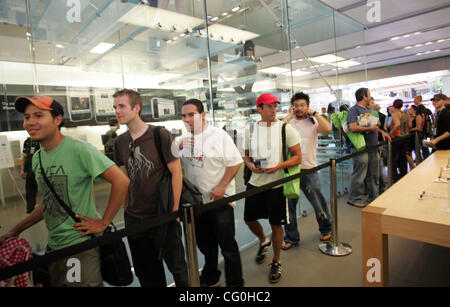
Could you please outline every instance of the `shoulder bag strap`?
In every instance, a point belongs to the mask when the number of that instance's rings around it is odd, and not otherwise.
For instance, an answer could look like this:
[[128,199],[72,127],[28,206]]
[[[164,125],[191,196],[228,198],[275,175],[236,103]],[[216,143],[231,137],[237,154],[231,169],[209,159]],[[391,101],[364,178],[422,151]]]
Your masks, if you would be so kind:
[[162,145],[160,132],[161,128],[160,126],[156,126],[154,130],[154,138],[155,146],[158,152],[159,157],[163,165],[163,167],[167,168],[167,165],[164,157],[162,151]]
[[[287,154],[286,137],[286,123],[283,123],[282,128],[282,145],[283,161],[286,161],[287,159]],[[285,167],[284,171],[287,175],[288,172],[288,169],[286,168]]]
[[42,175],[43,178],[48,187],[54,196],[58,201],[58,202],[72,219],[76,222],[81,222],[81,219],[80,219],[76,217],[74,212],[71,210],[57,193],[54,189],[52,185],[49,181],[45,173],[42,165],[41,156],[41,151],[38,152],[39,157],[39,161]]

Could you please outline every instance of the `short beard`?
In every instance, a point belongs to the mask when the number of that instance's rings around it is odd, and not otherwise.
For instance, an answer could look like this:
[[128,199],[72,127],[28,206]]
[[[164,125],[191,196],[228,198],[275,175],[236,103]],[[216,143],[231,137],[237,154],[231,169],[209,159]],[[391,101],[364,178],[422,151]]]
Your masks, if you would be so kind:
[[307,118],[307,114],[305,113],[304,112],[302,116],[298,116],[296,112],[294,112],[295,118],[300,120],[305,119]]

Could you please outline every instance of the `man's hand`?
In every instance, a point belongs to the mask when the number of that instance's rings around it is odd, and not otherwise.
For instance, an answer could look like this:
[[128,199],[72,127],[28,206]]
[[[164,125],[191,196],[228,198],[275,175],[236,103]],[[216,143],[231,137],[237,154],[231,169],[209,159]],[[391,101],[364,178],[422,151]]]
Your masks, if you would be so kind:
[[0,236],[0,247],[5,244],[6,244],[6,240],[13,237],[17,237],[17,234],[14,233],[10,231],[4,234],[5,235]]
[[216,185],[212,190],[212,192],[210,198],[210,199],[215,200],[222,199],[224,196],[225,195],[226,187],[220,185]]
[[386,139],[387,138],[389,142],[392,142],[392,140],[390,136],[385,132],[381,132],[382,138],[384,142]]
[[267,168],[262,169],[263,172],[267,174],[271,174],[276,172],[281,169],[281,163],[277,163],[275,167]]
[[76,223],[71,226],[73,226],[75,231],[85,231],[79,237],[83,237],[87,235],[99,233],[103,232],[107,227],[109,225],[105,225],[102,220],[97,217],[93,218],[93,219],[80,215],[76,215],[76,217],[81,218],[79,219],[86,221],[84,222]]
[[378,129],[378,125],[376,124],[374,125],[369,127],[369,131],[377,131]]
[[264,172],[263,169],[259,168],[256,168],[254,164],[255,163],[251,163],[248,165],[247,166],[252,172],[257,173],[262,173]]
[[193,141],[193,139],[188,137],[187,137],[185,138],[184,138],[180,140],[179,149],[182,150],[184,148],[190,148],[194,146]]

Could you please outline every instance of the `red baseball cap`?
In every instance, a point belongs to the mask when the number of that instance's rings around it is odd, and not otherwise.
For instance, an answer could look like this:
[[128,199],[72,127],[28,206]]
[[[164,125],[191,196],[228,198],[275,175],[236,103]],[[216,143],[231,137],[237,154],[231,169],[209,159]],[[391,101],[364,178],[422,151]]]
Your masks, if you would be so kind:
[[275,95],[271,93],[263,93],[265,94],[261,94],[257,99],[256,104],[258,106],[261,104],[269,105],[270,104],[276,103],[280,103]]
[[64,110],[61,104],[56,101],[52,98],[48,96],[38,96],[31,98],[22,96],[15,99],[15,108],[19,113],[24,113],[26,106],[31,103],[40,109],[52,111],[57,115],[64,115]]

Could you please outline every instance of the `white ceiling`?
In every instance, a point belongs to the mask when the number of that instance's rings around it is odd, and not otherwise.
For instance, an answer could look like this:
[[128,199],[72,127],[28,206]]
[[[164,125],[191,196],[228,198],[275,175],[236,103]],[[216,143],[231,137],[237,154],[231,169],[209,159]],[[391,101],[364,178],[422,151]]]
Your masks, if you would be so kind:
[[[287,49],[281,30],[273,17],[283,20],[282,0],[264,0],[272,14],[265,9],[259,0],[207,0],[208,12],[212,16],[219,16],[222,11],[229,10],[239,4],[249,10],[224,18],[216,23],[235,28],[242,24],[246,24],[246,31],[261,34],[255,40],[257,56],[264,58],[260,68],[275,66],[289,67],[289,51],[294,61],[291,68],[302,70],[311,74],[293,78],[300,80],[318,77],[317,70],[324,76],[336,74],[335,66],[329,65],[320,66],[313,62],[316,68],[311,68],[311,63],[305,60],[305,54],[309,58],[327,54],[336,54],[340,57],[363,64],[345,69],[339,69],[340,73],[350,72],[446,56],[450,55],[450,0],[304,0],[300,1],[288,0],[290,11],[291,33],[301,48]],[[43,36],[47,39],[37,39],[34,45],[36,50],[34,61],[41,64],[73,66],[82,66],[88,70],[111,71],[123,69],[129,72],[144,73],[159,69],[163,72],[184,73],[197,69],[198,61],[204,59],[206,46],[201,37],[184,37],[156,52],[154,44],[158,40],[165,42],[180,33],[159,30],[149,27],[144,29],[136,25],[124,25],[117,22],[128,10],[119,0],[109,1],[103,0],[81,1],[83,8],[80,24],[68,25],[65,21],[66,15],[54,3],[61,2],[64,9],[65,0],[32,0],[32,10],[43,25],[34,31],[36,38]],[[33,61],[26,35],[27,27],[21,26],[27,20],[24,6],[15,0],[1,0],[0,5],[0,32],[0,60],[5,61],[29,63]],[[90,48],[102,41],[116,43],[115,50],[100,56],[89,53]],[[185,0],[186,9],[190,9],[192,16],[201,20],[203,12],[201,0]],[[211,48],[218,54],[223,52],[234,53],[234,44],[211,40]],[[373,2],[380,7],[379,22],[367,17],[372,7],[367,4]],[[96,19],[93,7],[106,9]],[[64,50],[56,47],[58,42],[65,43]],[[82,43],[70,43],[77,36]],[[172,0],[169,9],[176,12]],[[334,40],[334,29],[337,36]],[[333,9],[338,12],[334,16]]]

